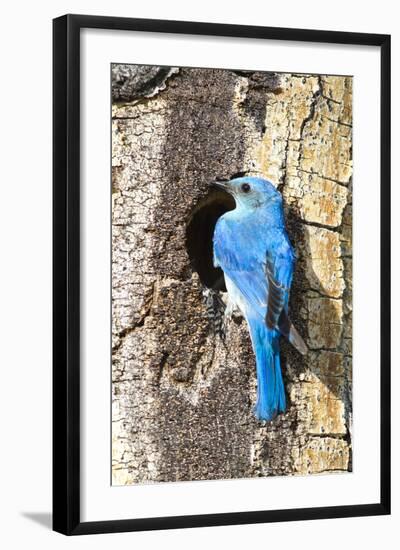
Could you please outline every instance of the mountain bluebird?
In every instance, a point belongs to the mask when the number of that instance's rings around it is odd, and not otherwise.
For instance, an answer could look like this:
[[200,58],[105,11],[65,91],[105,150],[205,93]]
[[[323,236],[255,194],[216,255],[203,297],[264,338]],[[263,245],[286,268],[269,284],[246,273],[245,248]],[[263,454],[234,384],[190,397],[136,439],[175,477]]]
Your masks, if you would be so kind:
[[223,270],[230,304],[228,310],[237,307],[246,319],[256,360],[257,380],[257,400],[254,411],[256,417],[260,420],[271,420],[280,412],[284,412],[286,408],[286,401],[280,363],[279,338],[282,333],[303,355],[307,352],[306,346],[288,317],[288,302],[295,260],[295,255],[285,229],[281,195],[269,181],[253,177],[240,177],[227,182],[216,182],[217,186],[221,187],[235,198],[236,208],[220,217],[216,225],[213,238],[214,265]]

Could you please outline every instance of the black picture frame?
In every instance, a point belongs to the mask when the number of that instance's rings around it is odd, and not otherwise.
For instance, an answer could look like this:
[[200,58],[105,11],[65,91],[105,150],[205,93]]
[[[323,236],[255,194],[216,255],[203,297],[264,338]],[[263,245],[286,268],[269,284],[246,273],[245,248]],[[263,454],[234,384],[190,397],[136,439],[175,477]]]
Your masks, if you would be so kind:
[[[356,33],[188,22],[79,15],[66,15],[53,20],[53,252],[53,530],[68,535],[210,526],[381,515],[390,514],[390,35]],[[244,38],[251,38],[371,46],[379,46],[381,51],[381,169],[380,173],[381,213],[381,297],[380,425],[381,429],[380,454],[380,501],[369,504],[198,515],[90,522],[81,522],[80,517],[80,31],[85,28],[106,29]]]

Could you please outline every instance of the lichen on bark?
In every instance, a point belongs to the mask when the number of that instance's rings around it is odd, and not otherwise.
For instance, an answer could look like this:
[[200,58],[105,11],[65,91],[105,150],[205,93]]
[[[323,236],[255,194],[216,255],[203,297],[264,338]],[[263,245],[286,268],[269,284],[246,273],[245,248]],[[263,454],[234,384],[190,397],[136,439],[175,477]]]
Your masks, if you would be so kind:
[[[140,67],[113,65],[112,171],[112,374],[113,402],[112,425],[112,480],[115,485],[150,482],[341,472],[351,471],[351,277],[352,77],[266,73],[208,69]],[[237,174],[260,175],[274,182],[283,194],[288,232],[298,257],[290,301],[290,313],[310,350],[304,359],[285,342],[281,343],[283,371],[288,397],[288,411],[269,423],[259,423],[252,414],[256,389],[254,358],[245,322],[236,316],[226,326],[226,345],[210,326],[203,295],[204,285],[188,254],[187,227],[196,206],[209,194],[209,183],[217,178],[229,178]]]

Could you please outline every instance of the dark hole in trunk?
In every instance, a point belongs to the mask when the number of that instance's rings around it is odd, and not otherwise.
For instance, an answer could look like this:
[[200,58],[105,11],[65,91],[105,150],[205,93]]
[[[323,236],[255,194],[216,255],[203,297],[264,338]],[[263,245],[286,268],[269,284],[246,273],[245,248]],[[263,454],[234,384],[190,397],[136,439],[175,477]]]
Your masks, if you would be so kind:
[[212,240],[216,223],[219,218],[226,212],[235,208],[235,202],[232,196],[221,190],[215,189],[211,189],[208,195],[199,201],[195,207],[189,220],[186,232],[186,246],[193,270],[197,272],[203,285],[211,289],[226,291],[223,273],[220,268],[215,268],[213,264],[213,245]]

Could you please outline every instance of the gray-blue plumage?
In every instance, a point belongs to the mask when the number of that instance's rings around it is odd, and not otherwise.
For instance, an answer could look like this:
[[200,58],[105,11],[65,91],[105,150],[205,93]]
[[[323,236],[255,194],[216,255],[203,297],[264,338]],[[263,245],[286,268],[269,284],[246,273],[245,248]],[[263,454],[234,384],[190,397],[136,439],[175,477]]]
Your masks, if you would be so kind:
[[252,177],[244,177],[217,184],[235,197],[236,208],[224,214],[217,222],[213,236],[214,265],[223,269],[229,300],[240,309],[247,322],[256,359],[257,375],[257,401],[254,411],[259,420],[271,420],[279,412],[284,412],[286,408],[286,400],[280,365],[279,336],[283,333],[302,354],[308,351],[303,341],[289,320],[287,315],[289,295],[295,262],[295,256],[285,228],[281,195],[270,182],[264,179]]

